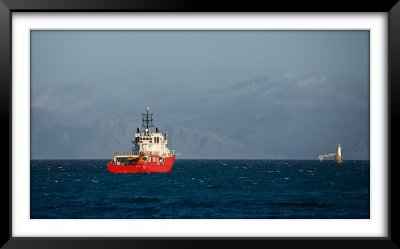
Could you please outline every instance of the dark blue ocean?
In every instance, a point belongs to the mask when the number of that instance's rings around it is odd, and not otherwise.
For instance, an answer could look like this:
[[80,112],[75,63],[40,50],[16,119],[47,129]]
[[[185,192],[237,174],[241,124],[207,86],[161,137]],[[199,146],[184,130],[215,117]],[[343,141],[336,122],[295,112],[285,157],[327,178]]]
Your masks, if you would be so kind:
[[91,218],[106,219],[150,218],[159,219],[235,219],[239,218],[258,219],[368,219],[370,215],[370,168],[369,161],[346,161],[340,165],[330,160],[321,161],[291,160],[176,160],[171,173],[114,174],[107,171],[106,160],[31,160],[31,183],[30,215],[32,219],[50,219],[54,218],[69,219]]

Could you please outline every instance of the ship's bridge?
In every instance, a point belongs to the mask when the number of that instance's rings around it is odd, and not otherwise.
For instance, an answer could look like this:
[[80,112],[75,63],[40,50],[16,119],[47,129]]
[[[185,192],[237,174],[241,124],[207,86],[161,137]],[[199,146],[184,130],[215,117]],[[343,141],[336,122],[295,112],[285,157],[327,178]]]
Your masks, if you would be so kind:
[[158,131],[154,133],[149,130],[144,132],[136,133],[135,135],[135,139],[134,144],[137,145],[140,152],[146,152],[151,151],[158,152],[157,154],[161,155],[163,154],[168,155],[171,153],[170,152],[167,146],[168,146],[168,142],[166,138],[166,133],[162,133]]

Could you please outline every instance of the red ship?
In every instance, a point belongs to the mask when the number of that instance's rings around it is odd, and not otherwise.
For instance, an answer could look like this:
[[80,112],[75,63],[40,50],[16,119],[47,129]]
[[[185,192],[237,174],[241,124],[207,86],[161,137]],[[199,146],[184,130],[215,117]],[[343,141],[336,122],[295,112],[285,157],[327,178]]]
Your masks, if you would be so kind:
[[159,131],[157,127],[154,133],[152,130],[153,124],[153,114],[149,113],[149,109],[147,106],[146,113],[142,113],[142,124],[143,130],[141,131],[138,127],[135,134],[132,150],[127,152],[114,152],[113,161],[108,162],[107,166],[109,171],[115,173],[141,173],[164,172],[170,172],[173,166],[175,160],[175,156],[179,154],[173,150],[169,150],[168,146],[167,133]]

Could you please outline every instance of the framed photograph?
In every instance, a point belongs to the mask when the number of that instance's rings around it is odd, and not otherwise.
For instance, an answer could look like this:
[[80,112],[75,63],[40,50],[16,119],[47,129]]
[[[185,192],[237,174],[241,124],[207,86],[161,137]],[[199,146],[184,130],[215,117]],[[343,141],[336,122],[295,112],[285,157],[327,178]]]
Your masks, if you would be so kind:
[[397,46],[400,15],[400,6],[397,2],[376,8],[367,5],[353,12],[304,12],[304,5],[295,12],[239,12],[234,5],[222,12],[216,12],[173,4],[165,6],[137,3],[93,6],[87,2],[49,3],[44,1],[32,6],[23,1],[0,3],[1,33],[1,74],[3,81],[4,114],[9,120],[9,174],[3,174],[4,196],[9,196],[9,209],[4,224],[10,233],[4,237],[4,248],[52,248],[61,244],[73,247],[154,247],[187,243],[191,240],[237,240],[256,241],[277,246],[305,246],[318,248],[328,243],[339,246],[373,246],[396,247],[393,230],[395,216],[391,211],[395,204],[391,200],[395,170],[391,167],[390,144],[394,87],[394,69],[399,57]]

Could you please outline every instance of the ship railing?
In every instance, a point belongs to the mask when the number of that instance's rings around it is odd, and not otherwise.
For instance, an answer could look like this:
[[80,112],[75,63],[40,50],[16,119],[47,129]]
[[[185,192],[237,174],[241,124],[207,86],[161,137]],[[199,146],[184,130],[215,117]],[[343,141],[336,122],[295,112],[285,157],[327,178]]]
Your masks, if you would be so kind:
[[142,155],[147,155],[145,156],[150,155],[158,155],[159,156],[160,155],[159,151],[145,151],[147,152],[142,152]]
[[141,155],[145,156],[152,155],[160,155],[160,152],[158,151],[128,151],[130,152],[124,151],[117,151],[119,152],[114,152],[114,156],[137,156]]
[[[156,155],[160,156],[161,155],[159,151],[144,151],[117,151],[119,152],[114,152],[114,157],[117,156],[123,157],[124,156],[138,156],[140,155],[145,156],[152,155]],[[181,153],[176,150],[170,150],[170,153],[168,154],[175,155],[181,155]]]
[[119,152],[114,152],[114,156],[137,156],[141,154],[137,151],[128,151],[130,152],[124,151],[117,151]]
[[181,155],[181,153],[176,150],[170,150],[171,154],[176,155]]

